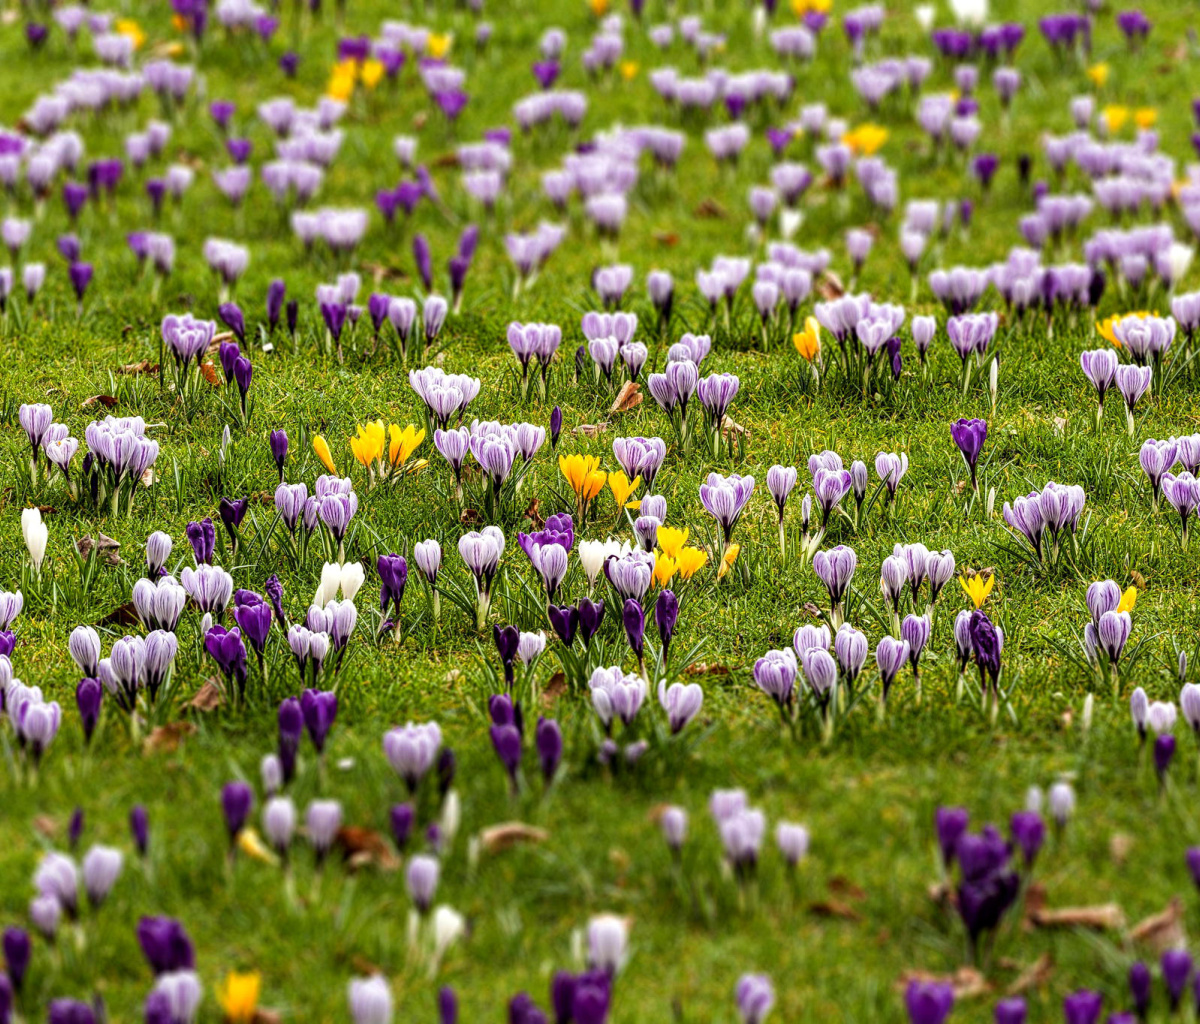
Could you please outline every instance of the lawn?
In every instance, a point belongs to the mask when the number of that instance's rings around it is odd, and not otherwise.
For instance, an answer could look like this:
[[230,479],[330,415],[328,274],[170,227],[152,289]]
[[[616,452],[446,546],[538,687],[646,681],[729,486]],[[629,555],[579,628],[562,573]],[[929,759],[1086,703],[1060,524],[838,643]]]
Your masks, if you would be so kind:
[[[628,957],[612,984],[611,1022],[738,1021],[737,980],[750,971],[772,978],[775,1020],[903,1020],[910,973],[956,979],[955,1020],[988,1020],[998,999],[1019,990],[1033,1022],[1061,1019],[1063,997],[1084,988],[1103,993],[1105,1013],[1130,1008],[1129,966],[1183,944],[1199,912],[1184,853],[1200,839],[1193,801],[1200,758],[1181,712],[1174,762],[1161,780],[1129,717],[1132,690],[1172,703],[1199,666],[1196,550],[1138,462],[1143,441],[1200,431],[1190,341],[1181,330],[1128,428],[1120,393],[1111,390],[1100,426],[1080,353],[1109,348],[1095,321],[1140,309],[1169,314],[1173,295],[1150,273],[1141,287],[1111,269],[1096,306],[1020,314],[989,288],[976,309],[1000,314],[990,360],[965,383],[929,273],[1005,261],[1039,192],[1091,195],[1097,184],[1076,162],[1056,173],[1042,138],[1073,133],[1071,97],[1094,96],[1093,136],[1132,144],[1150,111],[1176,196],[1187,196],[1198,58],[1185,5],[1146,3],[1150,36],[1133,48],[1108,7],[1093,15],[1088,55],[1053,49],[1038,26],[1042,5],[995,0],[988,21],[1023,23],[1017,95],[1004,111],[991,84],[995,62],[978,57],[980,135],[969,154],[931,144],[906,85],[869,110],[850,80],[855,59],[836,5],[808,63],[783,60],[768,35],[799,20],[786,3],[760,28],[751,4],[696,8],[705,30],[725,37],[705,61],[678,33],[684,9],[649,0],[640,20],[621,7],[623,50],[611,69],[588,73],[584,57],[603,21],[585,2],[393,5],[357,0],[313,14],[286,4],[272,38],[222,27],[214,7],[199,46],[164,4],[129,2],[111,12],[117,37],[139,36],[133,67],[164,60],[196,67],[183,101],[141,98],[66,117],[84,152],[37,202],[22,170],[5,215],[32,222],[0,329],[7,365],[0,387],[0,589],[23,592],[11,671],[62,708],[62,727],[37,766],[12,721],[0,723],[7,788],[0,812],[0,924],[33,931],[33,959],[18,1002],[24,1019],[43,1019],[52,998],[103,999],[110,1021],[138,1020],[155,977],[138,947],[137,922],[150,914],[178,918],[194,943],[203,1021],[223,1019],[217,989],[232,971],[260,974],[259,1020],[375,1020],[348,1013],[349,980],[378,973],[388,979],[399,1019],[436,1020],[439,989],[454,988],[463,1021],[502,1020],[514,995],[527,991],[549,1016],[552,975],[585,967],[589,919],[615,913],[629,923]],[[321,757],[305,737],[289,795],[302,818],[312,799],[339,800],[344,828],[322,865],[298,835],[286,868],[264,848],[262,757],[277,748],[279,702],[304,688],[283,629],[272,625],[261,662],[251,650],[244,700],[224,685],[194,601],[183,611],[169,689],[130,714],[109,694],[89,745],[76,706],[71,630],[93,625],[104,645],[147,633],[130,604],[153,530],[174,538],[168,572],[194,566],[187,524],[213,519],[217,564],[258,594],[277,575],[288,622],[302,623],[335,548],[322,525],[296,544],[277,512],[273,430],[287,431],[286,482],[317,486],[319,437],[358,498],[340,559],[365,569],[353,634],[318,684],[337,693],[337,715]],[[579,553],[582,541],[632,540],[635,518],[605,485],[582,518],[559,456],[588,455],[615,471],[614,438],[662,437],[668,451],[652,490],[707,564],[671,585],[681,609],[664,670],[651,587],[645,600],[648,694],[632,725],[614,724],[611,749],[585,680],[599,664],[637,673],[613,583],[595,583],[608,609],[590,654],[555,637],[540,577],[517,540],[560,512],[573,514],[574,543],[557,604],[591,593]],[[466,107],[449,121],[410,53],[394,79],[351,81],[337,151],[310,206],[368,212],[366,235],[347,253],[302,244],[261,177],[279,142],[255,108],[284,95],[306,110],[338,88],[338,39],[385,38],[388,18],[426,27],[465,77]],[[748,281],[713,314],[695,279],[721,256],[762,263],[787,229],[793,246],[830,255],[794,325],[846,289],[905,306],[897,376],[885,349],[864,386],[860,343],[821,333],[821,372],[796,350],[786,313],[762,327]],[[1007,835],[1012,814],[1065,780],[1077,799],[1066,826],[1054,825],[1020,896],[975,955],[943,884],[934,811],[956,805]],[[792,722],[756,683],[755,662],[831,612],[807,543],[854,548],[858,566],[843,611],[871,645],[857,697],[826,724],[802,675]],[[563,424],[491,503],[479,465],[468,455],[462,501],[409,373],[430,364],[481,382],[463,420]],[[159,455],[118,509],[47,471],[32,477],[19,406],[45,402],[81,443],[70,478],[81,486],[87,424],[106,415],[143,418]],[[605,133],[638,125],[684,131],[687,141],[673,170],[641,157],[617,237],[599,233],[576,194],[561,211],[546,198],[541,178]],[[89,27],[72,43],[50,9],[31,4],[0,19],[0,123],[33,138],[28,111],[76,69],[98,67]],[[896,544],[952,551],[957,568],[936,605],[916,684],[903,667],[882,709],[875,649],[895,629],[876,578]],[[74,811],[84,822],[72,856],[99,844],[123,851],[123,869],[108,898],[44,940],[29,921],[35,871],[47,851],[68,851]],[[786,99],[753,101],[740,116],[751,138],[735,162],[714,160],[704,132],[732,122],[726,106],[686,111],[657,95],[651,73],[669,65],[682,76],[784,69],[794,78]],[[811,103],[848,123],[887,129],[876,155],[898,176],[893,212],[870,202],[853,168],[839,188],[801,131],[774,153],[766,131],[791,126]],[[695,409],[686,445],[645,384],[684,333],[712,336],[699,374],[735,373],[740,384],[715,445]],[[426,354],[415,340],[403,359],[388,322],[376,340],[367,295],[426,297],[414,239],[432,250],[433,291],[450,296],[449,264],[469,223],[480,229],[462,296]],[[623,262],[634,272],[620,309],[634,313],[649,357],[633,398],[582,354],[584,313],[602,308],[594,271]],[[214,350],[179,380],[160,325],[169,313],[214,321],[227,298],[241,307],[252,377],[244,407]],[[506,687],[492,626],[546,632],[545,652],[515,678],[525,723],[522,768],[514,787],[492,746],[489,698]],[[1083,487],[1087,502],[1058,559],[1035,557],[1001,509],[1051,481]],[[982,609],[1004,633],[998,707],[981,707],[976,666],[960,669],[953,628],[974,571],[994,581]],[[1089,666],[1082,647],[1089,583],[1137,587],[1131,634],[1118,670]],[[567,34],[556,88],[586,95],[583,123],[517,127],[513,104],[539,90],[530,69],[551,26]],[[437,722],[456,763],[448,802],[433,769],[413,797],[384,754],[384,733],[407,723]],[[820,541],[801,521],[811,456],[827,450],[870,467],[861,511],[847,494]],[[1079,228],[1043,244],[1042,264],[1079,264],[1097,231],[1163,225],[1191,244],[1185,201],[1111,217],[1098,202]],[[890,4],[864,60],[923,55],[933,62],[922,96],[956,89],[955,60],[941,57],[908,5]],[[737,788],[766,816],[757,869],[733,871],[709,807],[713,791]],[[409,863],[434,850],[441,865],[435,902],[464,916],[465,932],[436,959],[405,883]],[[457,148],[509,127],[511,166],[493,210],[468,194]],[[375,421],[428,431],[403,470],[369,473],[350,448],[357,426]],[[558,324],[563,340],[545,392],[526,384],[506,338],[510,322]],[[782,159],[807,164],[815,179],[795,209],[756,226],[748,196]],[[750,475],[756,481],[722,572],[723,537],[698,490],[710,473]],[[482,629],[459,537],[495,525],[507,541]],[[505,239],[546,221],[567,230],[534,279],[521,287]],[[361,317],[334,342],[314,296],[347,271],[361,275]],[[900,240],[914,199],[971,211],[931,230],[914,282]],[[394,154],[393,138],[410,135],[433,188],[385,224],[375,194],[418,179]],[[120,182],[69,219],[61,191],[95,160],[125,159]],[[656,694],[661,677],[703,688],[701,712],[674,736]],[[250,140],[251,191],[236,207],[213,181],[230,163],[225,136]],[[247,246],[250,263],[227,296],[203,251],[213,237]],[[222,814],[222,787],[238,779],[253,788],[253,808],[235,856]],[[405,555],[409,577],[397,615],[378,613],[379,555]],[[949,425],[964,416],[987,421],[976,494]],[[173,236],[175,265],[165,278],[137,259],[126,236],[146,230]],[[544,784],[533,737],[539,715],[559,723],[564,753],[553,784]],[[145,186],[173,165],[191,168],[195,181],[156,216]],[[171,126],[163,150],[135,168],[125,141],[158,118]],[[58,240],[70,231],[95,273],[79,303]],[[439,614],[415,561],[416,543],[441,542]],[[793,870],[774,842],[779,822],[803,823],[812,842]],[[49,532],[38,572],[22,538],[22,511],[36,506]],[[798,470],[781,530],[766,479],[775,464]],[[674,275],[674,310],[661,325],[645,279],[654,269]],[[297,325],[266,327],[267,288],[282,279]],[[659,821],[668,804],[688,812],[687,840],[674,856]],[[875,471],[877,453],[908,456],[893,501]],[[392,842],[391,808],[412,799],[416,824],[403,850]],[[218,515],[221,499],[248,499],[235,551]],[[850,227],[868,230],[875,243],[857,275],[844,237]],[[938,318],[927,362],[917,359],[912,317]],[[149,815],[149,851],[139,857],[128,824],[135,804]],[[46,264],[46,283],[29,302],[20,280],[25,264]],[[1052,911],[1109,906],[1093,928]],[[971,169],[984,151],[1000,161],[986,190]],[[1178,922],[1135,930],[1181,898]],[[209,111],[216,99],[236,104],[225,133]],[[648,32],[663,22],[677,27],[665,51]],[[1167,997],[1157,977],[1152,1012],[1166,1019]],[[928,587],[898,614],[926,611]],[[1189,269],[1174,294],[1200,286]]]

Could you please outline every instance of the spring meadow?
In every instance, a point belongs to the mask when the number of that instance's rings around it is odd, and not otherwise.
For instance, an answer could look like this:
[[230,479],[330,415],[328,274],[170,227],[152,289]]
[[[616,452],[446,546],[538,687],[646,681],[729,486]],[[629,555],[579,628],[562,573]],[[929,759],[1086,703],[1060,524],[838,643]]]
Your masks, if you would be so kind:
[[1127,1024],[1200,1018],[1200,476],[1200,44],[1187,3],[981,0],[849,5],[842,0],[89,0],[12,0],[0,8],[0,189],[0,1022],[575,1024],[845,1022]]

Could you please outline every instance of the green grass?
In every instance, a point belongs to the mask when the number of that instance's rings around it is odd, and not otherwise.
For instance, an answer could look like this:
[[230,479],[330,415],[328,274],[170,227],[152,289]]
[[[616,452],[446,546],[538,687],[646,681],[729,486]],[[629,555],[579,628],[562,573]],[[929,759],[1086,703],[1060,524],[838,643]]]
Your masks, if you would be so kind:
[[[1101,344],[1089,322],[1019,327],[1003,337],[1000,400],[987,437],[985,487],[996,489],[996,516],[967,506],[948,423],[988,412],[988,397],[978,386],[965,397],[943,332],[935,344],[928,381],[905,340],[905,374],[890,394],[865,398],[834,374],[814,397],[802,386],[802,364],[788,345],[761,352],[747,297],[733,331],[719,328],[705,371],[732,370],[742,379],[731,415],[749,431],[741,456],[669,455],[657,488],[669,501],[669,521],[703,538],[711,527],[696,486],[708,471],[753,473],[758,488],[735,539],[742,545],[737,571],[717,585],[710,566],[692,587],[675,646],[729,672],[700,675],[705,704],[682,744],[657,744],[636,768],[615,777],[596,765],[600,729],[581,695],[559,697],[552,712],[567,733],[565,768],[546,796],[536,780],[515,800],[487,740],[489,640],[450,606],[437,630],[413,571],[400,646],[372,639],[373,576],[360,594],[360,629],[338,681],[340,709],[323,774],[308,750],[292,794],[301,808],[316,795],[337,797],[348,823],[386,832],[388,806],[405,798],[381,753],[381,734],[394,723],[436,719],[457,755],[463,826],[446,857],[438,897],[471,921],[435,978],[407,951],[403,874],[329,864],[318,885],[306,849],[297,850],[299,907],[287,898],[279,870],[245,858],[227,872],[219,786],[238,776],[256,783],[260,757],[274,745],[274,707],[296,681],[277,634],[270,686],[252,674],[250,707],[193,716],[196,729],[175,751],[143,753],[111,705],[92,751],[84,753],[72,696],[76,675],[65,646],[71,628],[98,622],[127,600],[151,529],[176,538],[174,564],[185,556],[184,524],[214,513],[220,496],[266,495],[275,487],[267,435],[284,426],[292,437],[288,479],[312,481],[321,470],[307,441],[320,432],[349,471],[348,441],[357,421],[420,422],[405,368],[389,356],[367,354],[363,329],[342,362],[320,355],[313,289],[338,269],[301,251],[257,180],[249,203],[236,213],[216,192],[210,171],[225,164],[207,100],[236,98],[238,131],[254,139],[257,167],[272,140],[252,115],[254,104],[285,92],[310,105],[322,94],[337,35],[329,22],[298,40],[301,71],[288,83],[274,65],[291,34],[289,18],[270,52],[212,30],[200,57],[203,90],[176,121],[167,157],[190,160],[197,183],[161,226],[178,244],[177,269],[155,300],[127,250],[124,235],[150,224],[136,174],[125,178],[111,212],[88,208],[78,233],[97,268],[78,321],[54,238],[68,227],[57,197],[38,220],[27,259],[43,259],[52,271],[32,313],[16,310],[1,329],[11,405],[1,434],[0,579],[15,587],[24,559],[18,511],[29,503],[49,506],[50,547],[42,593],[28,592],[13,659],[16,674],[67,708],[62,731],[35,782],[24,780],[10,750],[1,812],[0,920],[23,923],[42,850],[63,845],[72,808],[86,815],[83,845],[103,841],[131,853],[111,901],[84,921],[86,951],[37,945],[27,1007],[33,1020],[46,998],[102,994],[114,1022],[135,1019],[152,978],[136,947],[134,924],[152,912],[179,916],[197,944],[207,1020],[218,1019],[212,988],[232,968],[262,971],[264,1003],[290,1020],[345,1020],[345,982],[371,967],[394,981],[400,1019],[432,1019],[438,985],[456,986],[464,1020],[496,1020],[517,991],[544,999],[552,971],[572,966],[573,933],[595,912],[632,917],[633,956],[619,980],[612,1020],[623,1023],[682,1020],[733,1022],[732,987],[742,971],[762,970],[774,977],[778,1020],[901,1020],[897,980],[909,968],[948,974],[964,959],[958,923],[929,901],[937,876],[931,817],[949,802],[969,806],[973,823],[1006,823],[1030,786],[1075,780],[1080,809],[1061,839],[1050,842],[1038,870],[1051,907],[1118,902],[1131,923],[1190,893],[1183,850],[1199,840],[1191,738],[1183,735],[1171,782],[1161,796],[1128,726],[1127,691],[1145,685],[1152,698],[1172,699],[1175,645],[1191,651],[1200,618],[1193,598],[1200,576],[1165,513],[1153,513],[1136,454],[1142,439],[1195,431],[1193,379],[1148,399],[1131,442],[1114,399],[1098,435],[1089,430],[1092,393],[1078,368],[1078,353]],[[896,541],[953,549],[960,567],[996,567],[988,610],[1003,626],[1015,716],[992,726],[968,705],[956,706],[952,618],[965,599],[954,582],[947,590],[923,671],[925,697],[918,707],[906,672],[884,722],[864,706],[828,744],[782,731],[770,701],[754,687],[749,668],[767,649],[787,644],[824,587],[793,558],[780,559],[765,471],[776,461],[801,466],[801,485],[788,506],[793,545],[808,454],[830,448],[871,464],[876,451],[907,451],[911,464],[896,509],[875,508],[858,531],[838,521],[826,542],[852,544],[860,558],[856,587],[874,602],[876,572]],[[696,73],[695,57],[654,52],[635,23],[626,30],[634,78],[588,85],[579,61],[593,19],[583,3],[507,3],[488,12],[496,31],[489,48],[471,48],[472,18],[465,11],[350,4],[347,31],[373,33],[383,17],[405,17],[455,32],[453,59],[467,69],[471,105],[448,131],[407,67],[395,94],[382,89],[355,102],[340,156],[328,172],[320,203],[369,207],[376,189],[396,183],[390,139],[416,132],[446,212],[424,204],[404,232],[374,224],[356,258],[378,288],[405,295],[413,289],[412,231],[430,238],[442,288],[446,261],[460,228],[479,216],[440,157],[510,119],[510,105],[535,85],[527,69],[542,29],[563,25],[571,38],[561,85],[589,90],[589,111],[581,138],[614,124],[673,123],[646,80],[657,63]],[[463,313],[445,327],[445,369],[478,374],[478,418],[546,422],[552,402],[520,407],[504,340],[508,320],[550,320],[564,327],[564,365],[553,387],[564,413],[562,451],[596,453],[612,469],[611,439],[622,434],[671,437],[664,416],[650,403],[610,417],[611,393],[567,377],[582,313],[596,305],[588,277],[605,256],[576,209],[570,235],[531,291],[512,301],[503,232],[528,229],[554,213],[540,197],[539,173],[557,165],[574,138],[564,132],[514,136],[514,174],[493,218],[485,219]],[[281,276],[303,307],[298,351],[279,335],[274,353],[253,352],[255,409],[248,429],[234,427],[223,476],[216,451],[227,418],[215,392],[191,420],[150,377],[110,377],[118,366],[158,356],[158,322],[167,311],[216,316],[217,283],[202,262],[206,236],[237,238],[253,250],[236,298],[256,323],[268,280]],[[630,306],[652,324],[644,273],[659,266],[676,274],[678,311],[672,334],[705,326],[693,272],[719,254],[753,254],[744,234],[747,188],[766,179],[770,163],[761,121],[737,171],[718,170],[693,124],[679,172],[660,182],[647,171],[615,255],[633,264]],[[129,519],[73,508],[60,486],[30,490],[20,479],[27,441],[15,422],[15,404],[48,401],[81,439],[94,395],[115,395],[117,415],[144,415],[161,445],[159,482],[139,495]],[[1036,34],[1034,3],[996,3],[996,18],[1023,17],[1031,31],[1018,55],[1025,81],[1010,121],[1001,127],[991,88],[981,86],[984,145],[1003,157],[969,234],[939,243],[924,267],[998,260],[1019,240],[1015,219],[1029,207],[1016,175],[1015,154],[1035,154],[1035,178],[1049,173],[1040,159],[1039,133],[1070,130],[1067,100],[1089,88],[1082,66],[1060,66]],[[1146,48],[1128,56],[1108,13],[1096,30],[1094,59],[1112,64],[1104,101],[1157,106],[1163,149],[1185,161],[1196,60],[1185,39],[1187,10],[1158,2],[1145,6],[1156,26]],[[1062,995],[1095,986],[1106,993],[1106,1010],[1124,1006],[1124,971],[1136,953],[1120,936],[1002,928],[989,978],[998,996],[1022,968],[1048,952],[1056,967],[1044,986],[1032,992],[1031,1020],[1058,1020]],[[417,539],[439,537],[446,548],[446,572],[466,580],[454,544],[464,528],[429,438],[428,471],[403,487],[370,491],[358,476],[361,504],[348,558],[409,550]],[[1054,479],[1088,490],[1092,560],[1083,571],[1035,572],[1001,547],[1003,502]],[[1144,579],[1131,643],[1147,642],[1121,700],[1099,691],[1090,730],[1080,728],[1085,697],[1096,681],[1062,655],[1086,622],[1087,581]],[[717,835],[705,807],[713,788],[743,786],[772,822],[808,824],[814,839],[810,858],[793,880],[768,839],[757,884],[743,895],[722,871]],[[955,161],[934,165],[907,110],[887,109],[884,156],[901,174],[901,198],[981,198]],[[12,122],[43,89],[67,75],[73,60],[57,32],[43,50],[30,53],[19,21],[0,27],[0,81]],[[515,543],[526,501],[538,496],[543,514],[565,509],[564,485],[547,446],[505,521],[505,571],[514,600],[497,602],[499,620],[546,628],[516,599],[534,574]],[[254,503],[237,586],[260,588],[277,571],[290,615],[301,617],[320,574],[320,559],[293,569],[276,540],[265,541],[272,510]],[[812,100],[857,123],[863,112],[845,77],[850,62],[839,26],[827,30],[781,121]],[[858,188],[842,203],[818,183],[804,201],[803,247],[827,246],[848,278],[841,232],[872,217]],[[881,235],[860,283],[882,301],[908,299],[908,275],[896,245],[899,216],[876,225]],[[722,64],[737,69],[773,64],[768,45],[753,37],[746,5],[706,12],[706,24],[730,33]],[[123,135],[159,112],[148,96],[135,111],[79,123],[90,156],[117,155]],[[100,531],[120,542],[124,565],[103,567],[86,592],[77,586],[72,539]],[[493,823],[521,820],[547,829],[546,843],[470,858],[473,837]],[[191,611],[181,627],[176,674],[183,700],[215,672],[202,656]],[[682,876],[674,872],[651,811],[678,802],[692,817]],[[137,802],[149,808],[153,848],[147,871],[133,862],[127,812]],[[925,51],[910,15],[892,11],[879,53]],[[811,910],[844,878],[866,893],[842,920]],[[147,51],[175,36],[160,5],[127,4],[148,32]],[[594,520],[576,533],[587,539],[627,530],[606,491]],[[961,1004],[955,1019],[985,1020],[991,997]],[[542,686],[558,667],[553,640],[536,671]],[[577,425],[611,421],[596,439],[572,432]],[[858,618],[875,648],[880,628],[864,609]],[[1133,839],[1123,862],[1110,853],[1117,835]],[[908,312],[935,312],[925,287]],[[662,717],[653,697],[641,712],[645,724]],[[696,212],[713,199],[725,216]],[[950,87],[946,68],[927,87]],[[1123,308],[1111,292],[1100,312]]]

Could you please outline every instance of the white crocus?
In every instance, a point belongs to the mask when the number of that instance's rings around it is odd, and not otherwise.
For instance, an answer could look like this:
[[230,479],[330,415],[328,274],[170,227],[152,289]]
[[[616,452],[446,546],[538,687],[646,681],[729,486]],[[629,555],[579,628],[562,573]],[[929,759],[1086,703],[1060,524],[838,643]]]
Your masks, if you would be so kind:
[[40,573],[46,550],[48,538],[48,529],[42,519],[39,509],[35,508],[24,509],[21,516],[21,526],[23,537],[35,571]]
[[341,567],[340,578],[340,586],[343,598],[352,602],[363,584],[365,579],[365,570],[360,562],[347,563]]
[[320,582],[313,598],[313,604],[322,609],[331,601],[335,599],[341,586],[342,580],[342,567],[334,562],[328,562],[323,565]]
[[914,15],[922,30],[927,33],[931,30],[936,13],[934,5],[926,3],[917,5],[913,10]]
[[950,6],[955,19],[962,24],[979,27],[987,21],[989,12],[988,5],[988,0],[950,0]]

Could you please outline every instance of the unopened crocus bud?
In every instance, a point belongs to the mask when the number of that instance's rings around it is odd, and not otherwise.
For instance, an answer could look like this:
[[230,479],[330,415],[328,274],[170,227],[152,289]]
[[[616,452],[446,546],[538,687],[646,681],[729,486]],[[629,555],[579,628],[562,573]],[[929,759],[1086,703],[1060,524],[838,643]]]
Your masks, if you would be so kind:
[[69,823],[68,832],[68,846],[73,852],[77,847],[83,831],[85,820],[84,813],[81,807],[76,807],[73,812]]
[[679,609],[678,599],[672,590],[666,588],[660,592],[655,605],[655,620],[662,645],[662,653],[664,662],[668,659],[670,645],[678,619]]
[[253,804],[253,792],[245,782],[235,781],[225,785],[222,790],[222,808],[231,844],[236,840],[238,834],[246,823]]
[[1172,1013],[1178,1010],[1182,996],[1192,972],[1193,960],[1187,949],[1177,949],[1164,950],[1161,959],[1161,966],[1165,986],[1167,990]]
[[146,575],[151,579],[163,575],[165,565],[171,554],[173,542],[169,534],[162,531],[153,531],[146,540]]
[[562,412],[560,407],[556,405],[551,412],[550,421],[550,437],[552,445],[552,449],[556,449],[562,429]]
[[1156,737],[1153,749],[1153,754],[1156,772],[1161,782],[1165,782],[1166,773],[1174,756],[1176,748],[1176,739],[1172,733],[1164,733]]
[[288,301],[286,307],[286,322],[288,331],[294,342],[296,336],[298,322],[299,302],[294,299]]
[[90,743],[98,722],[104,694],[104,688],[97,678],[84,678],[77,684],[76,699],[85,740],[85,744]]
[[22,989],[32,954],[32,945],[27,931],[17,927],[9,927],[4,930],[2,943],[7,974],[15,991],[19,993]]
[[1075,795],[1073,789],[1067,781],[1059,781],[1052,785],[1049,790],[1047,799],[1050,813],[1060,829],[1064,827],[1072,814],[1075,806]]
[[1026,867],[1031,868],[1044,841],[1045,833],[1045,825],[1039,812],[1027,810],[1013,813],[1010,824],[1013,843],[1020,848],[1024,856]]
[[389,817],[391,832],[395,843],[400,852],[405,849],[411,834],[415,813],[413,805],[408,803],[392,805]]
[[809,846],[809,834],[807,829],[802,825],[785,822],[780,822],[776,830],[776,839],[779,850],[790,867],[796,867],[807,854]]
[[1152,985],[1152,976],[1149,966],[1141,961],[1136,961],[1130,968],[1128,979],[1130,993],[1134,1008],[1139,1018],[1145,1019],[1150,1004]]
[[272,430],[270,437],[270,449],[279,474],[281,483],[284,477],[284,467],[288,450],[288,437],[285,430]]
[[135,848],[140,856],[145,857],[148,850],[149,832],[148,814],[145,807],[141,805],[135,805],[131,810],[129,819],[131,834],[134,842]]
[[553,781],[561,759],[563,747],[563,740],[560,728],[555,720],[540,717],[535,732],[535,741],[543,776],[547,786]]
[[260,762],[260,774],[263,790],[269,796],[274,796],[282,789],[284,782],[282,765],[279,757],[275,754],[265,754]]
[[440,864],[436,858],[425,855],[416,855],[409,860],[405,874],[405,881],[410,898],[419,912],[425,915],[431,907],[436,891],[440,874]]
[[449,986],[444,986],[438,993],[439,1024],[458,1024],[458,1001],[454,989]]
[[123,857],[120,851],[110,847],[97,845],[89,849],[82,862],[82,874],[85,890],[93,908],[99,907],[105,900],[119,876],[123,862]]
[[938,841],[944,867],[948,869],[953,864],[958,841],[965,834],[969,824],[969,812],[963,807],[938,807],[935,813],[935,823]]
[[662,813],[660,823],[666,843],[673,852],[678,853],[682,847],[686,837],[688,819],[686,811],[682,808],[677,806],[668,806]]
[[627,599],[623,611],[623,622],[630,647],[640,664],[643,657],[645,625],[645,616],[640,604],[635,599]]

